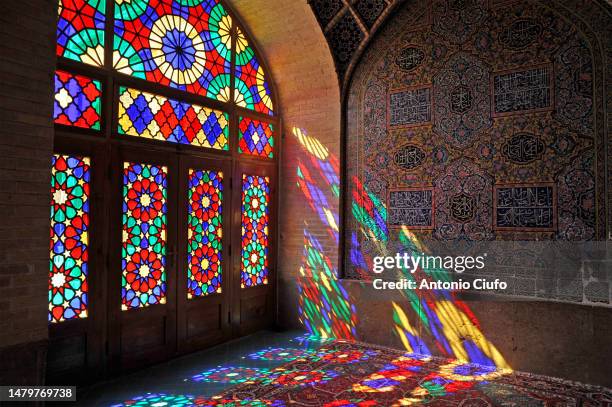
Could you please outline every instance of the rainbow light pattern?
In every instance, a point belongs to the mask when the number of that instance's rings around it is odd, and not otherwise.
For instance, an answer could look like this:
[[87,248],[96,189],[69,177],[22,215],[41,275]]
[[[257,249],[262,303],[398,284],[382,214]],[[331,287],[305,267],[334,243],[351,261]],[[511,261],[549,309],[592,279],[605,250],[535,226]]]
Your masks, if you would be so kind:
[[216,0],[141,0],[123,1],[115,0],[114,44],[113,65],[118,72],[188,92],[222,101],[229,101],[230,91],[231,32],[232,20],[222,5]]
[[160,393],[146,393],[146,394],[134,397],[121,403],[112,405],[109,407],[196,407],[243,407],[287,407],[285,403],[281,401],[273,401],[248,398],[236,399],[238,398],[224,398],[220,396],[206,397],[190,395],[180,395]]
[[130,88],[120,87],[119,92],[118,119],[118,133],[127,135],[221,150],[228,150],[229,118],[228,114],[220,111],[175,100]]
[[236,57],[236,69],[235,67],[236,82],[235,103],[239,106],[262,113],[270,115],[274,114],[270,88],[267,80],[267,76],[259,62],[253,49],[240,28],[237,28]]
[[329,350],[325,348],[321,348],[317,353],[318,358],[322,361],[335,364],[350,364],[357,363],[365,361],[378,354],[378,351],[370,350],[365,351],[351,350]]
[[101,98],[102,94],[101,82],[84,76],[71,74],[67,72],[59,70],[55,72],[54,80],[55,84],[54,109],[54,123],[59,124],[97,130],[101,129],[100,128]]
[[324,254],[323,248],[317,239],[306,230],[304,230],[304,245],[303,258],[298,277],[298,291],[299,297],[298,310],[301,322],[310,334],[317,335],[325,338],[329,337],[350,339],[356,336],[357,313],[355,306],[350,300],[349,295],[338,278],[336,271],[333,267],[330,258]]
[[398,386],[421,371],[422,367],[431,359],[428,357],[421,358],[401,357],[386,365],[379,371],[370,375],[360,382],[353,385],[353,391],[357,392],[372,393],[389,392],[394,390]]
[[87,277],[88,273],[88,244],[90,181],[90,158],[56,154],[52,157],[51,180],[51,207],[49,293],[49,322],[54,323],[72,319],[83,318],[87,317],[88,293]]
[[215,293],[221,293],[222,273],[221,263],[222,257],[222,229],[223,173],[214,171],[189,169],[188,200],[188,221],[187,266],[188,270],[187,283],[187,295],[189,299],[204,296]]
[[268,259],[269,211],[270,193],[269,178],[259,176],[242,174],[242,194],[241,223],[242,227],[241,272],[241,288],[268,284],[268,276],[269,272]]
[[248,398],[240,398],[242,399],[232,398],[230,399],[217,396],[209,398],[198,398],[194,400],[194,406],[213,407],[283,407],[287,407],[286,403],[276,400],[264,400]]
[[274,128],[272,124],[265,122],[244,117],[240,117],[239,126],[239,152],[267,158],[273,158],[274,154]]
[[[474,314],[465,303],[457,299],[453,293],[443,290],[433,291],[405,290],[406,301],[390,303],[390,311],[394,321],[393,332],[410,353],[430,354],[434,352],[463,361],[503,369],[510,368],[503,357],[491,342],[486,339]],[[350,297],[338,279],[331,262],[324,253],[323,246],[308,230],[311,225],[305,223],[305,243],[304,254],[298,282],[300,319],[309,333],[324,337],[355,338],[358,316]],[[297,186],[302,192],[313,212],[327,231],[331,242],[338,243],[337,208],[332,206],[328,200],[339,197],[337,158],[317,139],[308,135],[303,129],[293,128],[293,134],[302,146],[302,154],[297,157]],[[382,200],[354,177],[351,181],[351,213],[358,226],[357,231],[350,236],[349,254],[352,265],[364,278],[364,285],[370,279],[373,260],[372,249],[380,256],[388,256],[389,231],[386,225],[387,211]],[[407,252],[426,253],[427,249],[407,227],[399,231],[398,242]],[[403,278],[419,280],[423,278],[441,280],[453,278],[446,270],[418,270],[416,274],[404,272]],[[358,233],[371,245],[368,253],[361,247]],[[423,339],[425,335],[434,340],[427,341]]]
[[[138,407],[152,407],[167,406],[180,407],[195,406],[195,397],[191,395],[175,395],[160,393],[147,393],[143,395],[134,397],[122,403],[110,405],[113,407],[125,407],[129,406]],[[202,403],[197,405],[203,405]]]
[[167,185],[167,168],[163,166],[125,162],[123,176],[123,210],[122,269],[123,273],[122,284],[122,310],[137,308],[166,303],[166,269]]
[[307,370],[294,369],[289,370],[284,368],[277,368],[269,378],[262,379],[262,383],[272,383],[277,386],[290,387],[303,387],[316,384],[321,384],[329,381],[339,376],[339,374],[332,370],[319,370],[321,369]]
[[268,361],[287,362],[302,359],[313,356],[315,354],[313,352],[307,349],[289,348],[274,348],[270,347],[250,354],[248,356],[249,359],[256,360]]
[[59,15],[56,33],[57,37],[56,48],[56,55],[95,66],[104,66],[105,14],[106,0],[59,0]]
[[210,369],[191,377],[189,381],[209,383],[216,383],[233,384],[253,382],[260,378],[270,375],[270,369],[266,368],[240,367],[220,367]]

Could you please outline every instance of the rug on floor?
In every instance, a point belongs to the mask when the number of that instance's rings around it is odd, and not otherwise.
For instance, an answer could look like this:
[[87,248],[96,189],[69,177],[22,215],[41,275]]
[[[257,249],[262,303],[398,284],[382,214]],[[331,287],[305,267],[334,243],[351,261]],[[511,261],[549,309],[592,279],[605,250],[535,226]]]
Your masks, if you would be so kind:
[[[194,399],[194,405],[203,406],[321,406],[326,407],[407,406],[415,405],[472,407],[501,406],[533,407],[538,406],[576,406],[591,407],[612,405],[612,390],[548,377],[497,369],[493,367],[464,363],[457,361],[407,353],[397,350],[360,343],[344,341],[334,341],[316,350],[306,351],[288,363],[231,388],[220,395],[209,399]],[[273,353],[261,357],[279,357]]]
[[542,376],[428,356],[407,353],[399,350],[350,341],[337,340],[322,343],[321,347],[289,348],[269,348],[247,355],[250,360],[286,362],[275,368],[261,368],[234,366],[210,369],[189,379],[194,382],[211,382],[236,384],[214,397],[152,393],[137,397],[113,407],[138,406],[171,406],[178,407],[201,406],[233,407],[238,406],[309,407],[440,406],[479,407],[493,406],[514,407],[599,407],[612,406],[612,393],[610,389]]

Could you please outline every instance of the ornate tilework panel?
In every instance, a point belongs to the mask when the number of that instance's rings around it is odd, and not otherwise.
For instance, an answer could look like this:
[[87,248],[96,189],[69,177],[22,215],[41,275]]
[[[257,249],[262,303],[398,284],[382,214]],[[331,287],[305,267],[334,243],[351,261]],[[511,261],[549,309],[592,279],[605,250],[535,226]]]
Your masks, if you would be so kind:
[[220,111],[175,100],[130,88],[120,87],[119,92],[118,125],[118,133],[127,135],[196,146],[228,151],[229,115]]
[[327,25],[333,18],[342,8],[343,4],[342,0],[311,0],[310,3],[317,18],[322,28],[325,28]]
[[63,71],[58,70],[55,74],[54,121],[59,124],[99,130],[100,124],[102,89],[101,82],[81,75],[76,75]]
[[496,186],[495,191],[495,226],[499,229],[503,228],[528,230],[531,229],[554,230],[556,222],[556,210],[554,185],[550,185]]
[[364,37],[364,34],[353,16],[350,12],[345,12],[338,22],[333,26],[327,36],[330,47],[338,70],[341,76],[345,71],[354,53],[357,49]]
[[462,43],[466,41],[479,29],[480,25],[487,15],[488,11],[487,6],[487,0],[459,0],[437,0],[432,3],[433,21],[433,31],[453,43]]
[[393,190],[389,192],[388,205],[388,223],[389,227],[400,227],[404,226],[420,228],[433,228],[433,189],[428,189],[412,190],[408,189],[406,190]]
[[410,89],[390,93],[388,102],[389,116],[389,126],[395,127],[398,126],[410,126],[426,124],[430,122],[432,114],[431,109],[432,100],[431,99],[431,88],[426,87],[422,88]]
[[[419,167],[423,162],[425,158],[425,153],[418,147],[414,145],[406,145],[397,151],[394,156],[394,163],[398,166],[404,169],[410,170]],[[384,157],[383,153],[379,153],[379,156]],[[386,166],[386,162],[382,165]]]
[[489,70],[486,64],[473,55],[465,53],[458,53],[449,59],[442,70],[433,78],[435,107],[435,117],[433,131],[445,137],[446,141],[458,148],[464,148],[471,144],[479,133],[493,125],[490,116],[490,106],[488,90],[489,76]]
[[494,111],[496,115],[511,114],[516,112],[549,110],[552,106],[552,99],[553,95],[552,84],[552,74],[550,66],[544,66],[542,67],[517,71],[506,73],[496,74],[493,79],[493,95]]
[[[605,67],[610,55],[606,33],[611,23],[598,2],[586,5],[572,0],[530,1],[436,0],[431,2],[407,2],[395,10],[392,18],[367,48],[352,77],[347,99],[347,181],[368,188],[370,199],[388,200],[390,191],[423,189],[423,185],[434,185],[433,230],[412,226],[419,238],[456,241],[460,244],[473,245],[475,240],[590,240],[606,238],[606,164],[606,154],[607,131],[605,121],[607,83]],[[360,219],[348,213],[345,245],[362,251],[365,257],[392,252],[401,244],[396,233],[384,234],[375,245],[371,241],[372,230]],[[430,89],[430,113],[418,101],[414,89]],[[359,277],[359,265],[350,262],[358,256],[346,253],[347,277]],[[548,198],[534,206],[532,197],[541,193]],[[392,225],[393,207],[387,206],[387,224]],[[502,197],[495,185],[510,188]]]
[[374,25],[387,6],[386,0],[358,0],[354,5],[355,9],[362,20],[367,27],[370,28]]

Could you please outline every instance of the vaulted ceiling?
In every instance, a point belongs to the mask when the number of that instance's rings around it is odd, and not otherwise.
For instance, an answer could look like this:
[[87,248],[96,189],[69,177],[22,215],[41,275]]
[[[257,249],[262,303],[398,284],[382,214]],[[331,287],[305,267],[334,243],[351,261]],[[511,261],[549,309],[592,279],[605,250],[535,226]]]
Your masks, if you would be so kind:
[[370,39],[382,25],[387,16],[405,0],[307,0],[311,7],[321,27],[328,42],[336,67],[341,89],[344,88],[351,72]]

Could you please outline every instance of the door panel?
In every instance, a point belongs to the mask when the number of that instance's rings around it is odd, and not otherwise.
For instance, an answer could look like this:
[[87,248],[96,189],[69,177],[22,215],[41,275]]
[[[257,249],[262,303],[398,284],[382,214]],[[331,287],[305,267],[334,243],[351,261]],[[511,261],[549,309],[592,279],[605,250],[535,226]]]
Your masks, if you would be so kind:
[[275,165],[259,161],[250,163],[236,163],[234,174],[234,189],[233,230],[240,232],[233,235],[233,245],[237,249],[233,259],[233,306],[232,315],[234,332],[238,335],[244,335],[272,325],[274,321],[275,307],[274,295],[276,287],[275,258],[275,228],[272,219],[276,219],[275,196]]
[[[100,377],[104,371],[99,368],[104,362],[104,321],[103,314],[104,304],[102,292],[104,269],[103,242],[104,228],[100,226],[98,221],[103,216],[105,179],[104,169],[106,164],[106,154],[97,147],[96,143],[77,143],[58,140],[55,144],[55,152],[58,156],[78,158],[83,164],[88,159],[88,176],[74,172],[83,167],[70,164],[62,170],[54,166],[54,171],[64,173],[65,178],[53,177],[52,189],[61,190],[73,184],[77,178],[83,187],[88,186],[89,194],[72,193],[83,198],[83,207],[79,210],[89,216],[89,222],[85,222],[82,214],[72,217],[67,213],[67,220],[53,219],[51,225],[53,229],[51,254],[52,264],[51,272],[55,275],[67,272],[76,264],[82,270],[86,270],[85,279],[80,287],[73,286],[67,277],[60,285],[54,277],[51,284],[56,288],[63,285],[69,291],[62,291],[65,310],[75,306],[69,299],[71,294],[82,299],[86,304],[86,310],[81,313],[86,318],[76,318],[72,315],[64,314],[61,322],[49,323],[49,345],[47,359],[47,367],[51,384],[71,383],[80,384],[88,376],[93,378]],[[68,248],[67,230],[54,230],[60,224],[70,224],[73,228],[72,233],[78,238],[73,238]],[[54,204],[61,204],[61,195],[52,194],[51,198]],[[80,227],[76,218],[83,219],[84,227]],[[87,372],[87,375],[75,375],[74,371]],[[55,247],[63,241],[61,249]],[[57,255],[65,259],[58,262]],[[86,301],[82,293],[87,293]],[[57,305],[57,298],[52,302]],[[76,249],[80,254],[71,251]],[[69,262],[73,260],[72,267]],[[84,209],[87,204],[88,210]]]
[[230,227],[231,187],[231,167],[228,161],[210,158],[190,157],[181,157],[180,171],[179,224],[179,245],[177,293],[178,348],[179,352],[187,352],[200,349],[229,338],[229,291],[231,275],[229,271],[229,263],[231,235]]
[[176,158],[170,154],[116,147],[111,177],[116,181],[112,208],[111,227],[110,275],[108,288],[109,342],[109,353],[115,367],[132,368],[166,359],[175,353],[176,341],[176,208],[178,185]]

